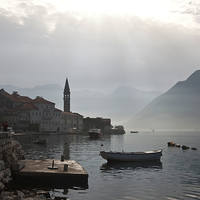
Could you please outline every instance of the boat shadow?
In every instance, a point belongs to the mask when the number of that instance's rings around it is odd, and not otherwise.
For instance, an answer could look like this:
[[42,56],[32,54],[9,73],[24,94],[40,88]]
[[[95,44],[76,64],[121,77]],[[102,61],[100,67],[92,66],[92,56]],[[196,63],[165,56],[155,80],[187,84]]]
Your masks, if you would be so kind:
[[115,170],[131,170],[145,168],[162,169],[162,163],[159,159],[158,161],[141,162],[109,162],[102,164],[102,167],[101,165],[100,170],[104,171]]

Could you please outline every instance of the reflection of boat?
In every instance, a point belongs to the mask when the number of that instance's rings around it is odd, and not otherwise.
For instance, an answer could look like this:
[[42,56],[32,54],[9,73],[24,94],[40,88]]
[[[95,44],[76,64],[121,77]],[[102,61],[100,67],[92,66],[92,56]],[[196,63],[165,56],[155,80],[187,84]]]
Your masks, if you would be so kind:
[[109,162],[109,161],[113,161],[124,162],[124,161],[129,162],[135,162],[146,161],[150,161],[159,160],[162,155],[162,150],[154,150],[154,151],[136,152],[117,152],[109,151],[111,152],[100,151],[100,155]]
[[138,131],[130,131],[130,133],[138,133]]
[[35,144],[46,144],[48,140],[49,139],[36,139],[32,142]]
[[101,129],[90,129],[89,131],[89,135],[91,139],[96,139],[101,137],[102,135]]
[[119,170],[131,169],[142,168],[149,168],[162,169],[162,162],[159,160],[155,160],[157,161],[141,162],[115,162],[109,163],[111,162],[105,163],[101,166],[101,170],[105,171],[110,170],[114,170],[112,169]]

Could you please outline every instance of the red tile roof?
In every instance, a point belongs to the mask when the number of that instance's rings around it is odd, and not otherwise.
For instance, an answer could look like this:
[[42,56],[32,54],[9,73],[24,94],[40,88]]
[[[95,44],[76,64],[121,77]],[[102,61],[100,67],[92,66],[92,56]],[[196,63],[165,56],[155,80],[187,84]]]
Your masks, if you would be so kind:
[[23,102],[23,103],[27,102],[31,102],[32,100],[32,99],[26,96],[21,96],[18,94],[14,94],[10,95],[10,94],[6,92],[2,89],[1,92],[1,94],[12,101],[19,102]]
[[17,110],[38,110],[38,108],[32,104],[24,104],[24,105],[16,109]]
[[1,94],[12,101],[16,102],[29,103],[44,103],[55,104],[55,103],[48,101],[41,97],[37,97],[34,99],[32,99],[26,96],[21,96],[17,93],[13,94],[12,95],[6,92],[4,91],[6,90],[1,89],[0,91],[0,95]]
[[55,108],[55,112],[56,111],[62,112],[62,110]]
[[67,112],[63,112],[61,113],[66,114],[76,116],[83,116],[77,113]]
[[39,97],[37,97],[31,101],[34,103],[43,103],[56,104],[54,103],[49,101],[44,99],[45,98]]

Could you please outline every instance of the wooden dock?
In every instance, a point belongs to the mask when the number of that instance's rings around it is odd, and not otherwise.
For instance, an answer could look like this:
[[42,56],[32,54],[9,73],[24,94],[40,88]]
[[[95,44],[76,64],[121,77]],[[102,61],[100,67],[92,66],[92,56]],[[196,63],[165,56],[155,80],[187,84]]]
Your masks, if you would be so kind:
[[[57,188],[70,187],[74,186],[87,188],[88,186],[88,175],[87,173],[82,166],[75,161],[73,160],[64,160],[66,161],[54,160],[46,159],[44,160],[26,160],[26,163],[24,168],[19,171],[14,172],[14,182],[16,186],[16,184],[33,186],[37,187],[48,186]],[[67,167],[67,171],[65,171],[66,169]]]

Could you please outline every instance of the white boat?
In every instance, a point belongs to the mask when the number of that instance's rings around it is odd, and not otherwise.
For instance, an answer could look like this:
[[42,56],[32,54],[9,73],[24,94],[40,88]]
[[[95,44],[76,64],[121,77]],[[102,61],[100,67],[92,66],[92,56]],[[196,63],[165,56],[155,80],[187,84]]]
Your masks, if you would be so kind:
[[114,152],[112,151],[108,152],[104,151],[100,151],[100,155],[109,162],[109,161],[128,162],[136,162],[151,161],[160,160],[160,158],[162,155],[162,150],[153,150],[153,151],[135,152]]
[[13,132],[12,127],[8,127],[7,130],[7,131],[11,133],[11,135],[14,135],[14,130]]
[[49,139],[36,139],[32,142],[35,144],[46,144],[48,140]]
[[96,139],[101,137],[102,135],[101,129],[90,129],[89,131],[89,135],[91,139]]

